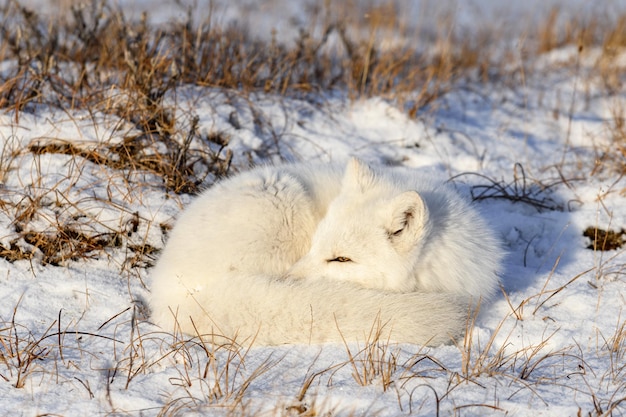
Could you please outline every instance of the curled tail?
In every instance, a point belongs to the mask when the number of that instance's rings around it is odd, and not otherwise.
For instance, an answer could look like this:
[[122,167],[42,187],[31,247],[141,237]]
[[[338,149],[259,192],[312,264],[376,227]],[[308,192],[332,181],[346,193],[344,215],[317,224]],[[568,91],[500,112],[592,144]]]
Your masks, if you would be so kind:
[[286,281],[264,276],[231,276],[202,291],[187,295],[185,300],[152,299],[153,319],[167,331],[176,329],[189,334],[211,334],[262,345],[274,345],[288,343],[313,343],[370,340],[373,328],[381,339],[399,342],[433,345],[448,343],[462,334],[466,327],[468,298],[446,293],[397,293],[364,288],[350,283],[309,280]]

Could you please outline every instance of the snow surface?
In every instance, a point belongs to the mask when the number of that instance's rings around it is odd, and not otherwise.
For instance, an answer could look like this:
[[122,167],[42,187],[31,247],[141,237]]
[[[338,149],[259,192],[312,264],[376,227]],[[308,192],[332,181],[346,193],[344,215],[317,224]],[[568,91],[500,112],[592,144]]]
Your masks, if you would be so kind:
[[[614,110],[626,108],[626,94],[607,95],[599,84],[582,85],[578,75],[555,71],[528,80],[524,88],[508,90],[487,85],[469,86],[446,95],[412,120],[398,107],[380,98],[352,101],[340,96],[323,97],[316,102],[257,94],[245,98],[228,91],[182,88],[173,104],[177,106],[181,124],[196,115],[203,131],[229,134],[234,170],[244,170],[249,164],[280,160],[341,161],[352,155],[374,162],[415,167],[416,173],[451,178],[462,193],[478,195],[496,182],[541,201],[545,208],[494,197],[476,202],[504,240],[508,253],[502,277],[504,295],[482,308],[471,329],[472,341],[432,348],[409,345],[378,345],[370,353],[384,357],[383,372],[361,386],[349,358],[353,354],[358,371],[363,369],[361,346],[328,345],[257,347],[233,353],[224,348],[187,344],[144,320],[143,302],[150,286],[149,270],[128,264],[129,252],[111,250],[105,258],[73,261],[63,268],[25,260],[12,263],[0,258],[0,332],[19,335],[19,348],[26,352],[28,342],[38,343],[39,360],[6,355],[14,346],[0,346],[6,362],[0,361],[0,415],[91,415],[229,415],[229,405],[244,397],[235,414],[272,415],[308,409],[320,415],[527,415],[544,416],[626,414],[626,254],[623,250],[603,252],[589,250],[581,231],[590,226],[615,229],[626,228],[626,180],[610,172],[594,172],[599,149],[610,149],[610,128]],[[126,227],[137,215],[141,222],[131,239],[162,248],[164,237],[160,224],[171,224],[191,197],[166,193],[148,173],[116,171],[75,157],[51,154],[11,153],[37,141],[53,138],[91,146],[120,139],[133,129],[108,114],[59,112],[42,106],[33,113],[0,113],[0,165],[12,167],[0,181],[0,202],[25,203],[39,198],[44,203],[30,226],[43,230],[67,219],[101,233]],[[15,236],[14,219],[0,213],[0,243],[8,245]],[[562,60],[568,51],[556,51],[547,63]],[[391,384],[384,382],[391,364]],[[233,111],[240,123],[233,127]],[[305,396],[298,395],[309,381]]]

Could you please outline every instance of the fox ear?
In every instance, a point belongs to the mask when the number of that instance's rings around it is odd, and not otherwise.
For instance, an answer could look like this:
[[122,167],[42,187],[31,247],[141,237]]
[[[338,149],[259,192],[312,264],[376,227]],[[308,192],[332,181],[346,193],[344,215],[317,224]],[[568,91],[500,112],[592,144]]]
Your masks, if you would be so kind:
[[400,252],[405,252],[411,250],[425,234],[429,215],[427,206],[421,196],[416,191],[407,191],[394,198],[391,203],[391,220],[388,229],[389,238],[396,249]]
[[371,187],[375,181],[375,172],[366,164],[360,160],[353,157],[348,162],[343,179],[342,186],[345,189],[355,189],[353,190],[363,191]]

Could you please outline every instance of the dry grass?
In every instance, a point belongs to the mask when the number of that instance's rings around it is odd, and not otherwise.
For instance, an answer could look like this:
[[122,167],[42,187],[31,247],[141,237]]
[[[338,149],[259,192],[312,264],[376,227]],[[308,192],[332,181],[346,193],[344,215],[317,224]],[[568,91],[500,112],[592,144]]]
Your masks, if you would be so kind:
[[[163,27],[151,26],[147,20],[132,21],[110,3],[100,0],[85,6],[74,5],[51,26],[45,18],[13,1],[7,2],[0,12],[4,24],[1,32],[0,60],[15,60],[18,65],[3,74],[0,92],[0,107],[22,110],[35,103],[67,106],[71,108],[97,107],[113,112],[135,124],[143,133],[164,138],[172,135],[176,128],[173,110],[164,105],[164,98],[182,84],[284,94],[297,94],[342,89],[352,96],[386,96],[410,101],[409,111],[414,113],[468,78],[485,81],[511,78],[518,82],[517,68],[508,68],[502,62],[519,54],[514,50],[502,50],[497,40],[502,37],[501,28],[485,29],[476,34],[455,34],[452,16],[441,15],[437,34],[426,33],[402,20],[394,2],[369,7],[331,4],[310,10],[310,21],[318,24],[317,28],[303,27],[298,38],[290,45],[253,38],[242,28],[235,25],[222,26],[211,20],[211,9],[203,17],[190,8],[186,19],[179,23],[171,22]],[[624,45],[624,18],[573,20],[563,27],[555,24],[560,10],[555,9],[540,25],[534,38],[529,35],[525,42],[535,46],[539,54],[570,44],[586,48],[601,47],[605,57],[618,53]],[[611,69],[610,60],[604,59],[604,78],[619,77],[618,67]],[[356,6],[364,18],[350,26],[344,16],[353,13]],[[111,88],[123,94],[116,100],[111,100]],[[535,55],[526,58],[531,62]]]
[[[113,391],[115,384],[127,391],[142,385],[142,379],[161,371],[165,367],[173,370],[162,384],[166,396],[158,408],[141,411],[163,416],[180,416],[189,413],[218,413],[222,415],[274,415],[283,416],[352,415],[340,407],[324,404],[323,389],[332,390],[339,373],[348,369],[357,385],[372,387],[382,394],[396,395],[399,409],[408,413],[438,413],[445,409],[459,414],[470,408],[473,412],[506,411],[499,403],[499,397],[480,403],[465,401],[455,395],[465,389],[486,390],[488,381],[496,381],[500,395],[509,395],[508,400],[524,393],[547,406],[542,393],[546,387],[558,386],[569,392],[592,398],[593,409],[580,411],[599,416],[622,410],[626,389],[623,379],[626,371],[626,325],[623,317],[617,317],[614,334],[598,334],[597,356],[609,358],[600,366],[599,362],[588,363],[577,345],[553,350],[549,343],[559,330],[546,333],[537,342],[512,346],[510,339],[515,327],[510,323],[530,319],[518,310],[505,317],[487,341],[481,341],[475,332],[478,309],[469,310],[466,336],[457,346],[460,353],[460,366],[446,366],[424,349],[407,357],[400,346],[380,338],[381,322],[373,323],[370,338],[361,349],[345,343],[346,360],[320,370],[312,371],[318,359],[313,357],[300,388],[289,394],[282,393],[269,404],[261,404],[248,394],[251,386],[263,383],[265,377],[275,378],[287,369],[281,365],[284,355],[264,352],[264,359],[249,343],[245,346],[217,335],[188,336],[175,332],[167,334],[148,331],[137,306],[120,312],[107,320],[92,333],[81,332],[62,323],[62,314],[42,332],[35,333],[15,321],[18,305],[11,320],[0,323],[0,378],[20,390],[30,383],[71,382],[92,399],[96,395],[89,379],[78,379],[72,371],[94,365],[102,355],[110,365],[103,372],[107,382],[107,392]],[[98,338],[105,341],[113,353],[83,347],[79,341],[83,337]],[[587,381],[587,391],[567,387],[571,378],[581,378]],[[109,398],[110,413],[134,415],[117,406],[114,398]],[[539,294],[521,302],[527,306],[543,295]],[[504,341],[494,342],[504,333]],[[374,407],[367,415],[377,415]],[[447,385],[438,383],[447,379]]]
[[[63,323],[63,311],[59,311],[57,320],[48,325],[43,332],[32,331],[29,327],[16,322],[16,317],[21,300],[14,307],[12,316],[9,321],[0,321],[0,378],[19,389],[24,388],[28,382],[35,384],[50,380],[57,383],[66,378],[59,372],[59,368],[71,368],[76,367],[76,358],[84,355],[95,358],[96,353],[83,350],[79,341],[82,337],[92,337],[116,342],[116,339],[95,333],[79,331],[74,328],[73,323]],[[89,387],[78,378],[74,378],[88,391],[91,398],[94,396]]]
[[[626,47],[626,16],[573,20],[557,31],[560,11],[556,9],[537,27],[536,36],[520,40],[525,62],[516,65],[519,50],[498,44],[502,28],[490,28],[468,37],[453,32],[451,16],[441,18],[436,34],[426,34],[400,20],[394,2],[373,5],[351,22],[343,18],[352,5],[330,4],[310,11],[310,21],[321,23],[316,30],[306,27],[291,44],[254,38],[237,25],[220,26],[208,16],[198,16],[190,8],[186,19],[159,27],[144,20],[132,21],[111,3],[97,0],[85,7],[73,6],[54,24],[13,0],[0,5],[0,62],[12,62],[0,74],[0,110],[16,120],[43,107],[69,111],[100,112],[119,118],[132,127],[97,143],[45,137],[20,149],[12,137],[0,137],[0,213],[10,219],[11,235],[0,240],[0,257],[10,262],[37,262],[44,265],[65,266],[76,260],[111,257],[123,252],[120,271],[143,270],[152,264],[158,248],[147,236],[153,228],[166,236],[169,225],[125,208],[121,202],[133,201],[133,189],[148,186],[166,190],[171,195],[197,193],[203,183],[229,174],[233,156],[226,133],[198,131],[198,119],[189,119],[173,104],[182,85],[235,90],[243,96],[258,92],[300,97],[337,90],[353,98],[383,95],[414,117],[452,90],[465,88],[467,80],[488,85],[519,86],[539,56],[569,45],[577,47],[579,56],[597,47],[601,51],[590,72],[599,79],[608,95],[623,91],[624,72],[615,59]],[[539,398],[541,384],[562,384],[571,370],[562,363],[584,366],[594,407],[588,415],[609,415],[625,403],[626,327],[624,319],[618,316],[614,334],[598,334],[598,355],[607,355],[609,368],[594,370],[574,347],[553,351],[548,348],[555,333],[547,333],[541,340],[510,349],[510,323],[532,319],[585,273],[552,288],[549,276],[541,292],[511,306],[511,312],[485,341],[474,333],[478,310],[469,311],[466,336],[457,346],[461,359],[456,372],[423,350],[404,360],[398,346],[380,338],[383,323],[375,323],[364,347],[345,344],[346,360],[322,371],[307,371],[300,388],[272,414],[314,416],[326,407],[311,388],[324,377],[331,388],[336,374],[348,368],[356,385],[379,388],[385,394],[396,392],[402,411],[417,412],[434,398],[437,413],[444,404],[457,413],[501,410],[496,403],[458,404],[454,392],[462,386],[482,386],[486,378],[495,378]],[[97,337],[111,342],[115,362],[105,371],[109,385],[121,377],[127,390],[161,366],[174,367],[176,375],[168,380],[175,393],[163,400],[158,416],[184,415],[187,411],[228,410],[231,415],[255,415],[255,406],[249,404],[249,388],[279,365],[282,358],[268,357],[252,368],[247,365],[253,349],[217,336],[145,333],[138,306],[121,312],[90,334],[62,327],[61,315],[41,332],[16,322],[17,304],[12,318],[0,320],[0,379],[20,389],[41,374],[53,381],[62,378],[59,368],[78,366],[68,359],[70,351],[83,353],[69,335]],[[472,190],[475,200],[502,199],[534,206],[538,211],[566,209],[551,190],[571,181],[560,177],[550,182],[533,179],[517,164],[510,181],[488,179]],[[626,175],[626,125],[622,106],[617,105],[606,125],[608,144],[598,147],[591,175]],[[100,168],[109,196],[77,201],[67,196],[92,165]],[[65,178],[48,182],[37,168],[43,157],[54,155],[67,157],[77,168]],[[594,250],[617,249],[624,243],[624,232],[592,227],[586,231]],[[3,185],[18,170],[23,157],[34,162],[30,178],[20,177],[24,190],[4,190]],[[114,210],[124,220],[114,225],[100,221],[93,208]],[[432,378],[445,375],[449,384],[443,389],[432,384]],[[94,396],[88,381],[78,381],[83,391]],[[112,337],[105,331],[111,322],[120,328]],[[111,401],[111,412],[123,413]],[[579,70],[574,61],[567,70]]]
[[11,322],[4,323],[0,323],[1,328],[0,337],[0,362],[3,362],[4,368],[0,376],[4,381],[9,382],[16,388],[24,388],[27,378],[37,373],[43,373],[44,369],[40,364],[40,362],[54,355],[54,351],[59,348],[52,342],[51,344],[43,342],[53,329],[54,324],[51,324],[43,334],[39,336],[33,335],[28,329],[21,326],[15,322],[15,316],[18,306],[14,307],[14,314]]
[[378,318],[373,324],[367,337],[363,348],[357,346],[357,352],[353,353],[347,341],[343,339],[344,345],[348,356],[348,360],[346,364],[350,366],[352,370],[352,375],[356,383],[361,386],[366,386],[375,383],[379,383],[385,392],[394,382],[394,375],[398,366],[397,359],[398,353],[391,350],[390,340],[380,339],[385,325]]
[[623,104],[619,101],[617,101],[611,108],[611,118],[605,122],[606,128],[606,135],[608,139],[604,145],[596,147],[596,156],[595,165],[592,172],[593,175],[599,175],[612,176],[616,175],[620,178],[626,175],[626,121]]

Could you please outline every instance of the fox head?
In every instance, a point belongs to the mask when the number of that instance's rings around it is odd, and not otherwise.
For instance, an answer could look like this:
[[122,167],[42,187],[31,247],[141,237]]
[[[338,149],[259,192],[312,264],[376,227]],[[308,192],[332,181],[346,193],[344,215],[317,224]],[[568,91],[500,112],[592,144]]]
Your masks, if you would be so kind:
[[391,178],[381,176],[357,159],[352,159],[347,165],[339,194],[329,206],[326,214],[319,224],[312,238],[310,251],[288,270],[288,277],[312,279],[321,278],[354,282],[366,287],[397,291],[410,291],[415,289],[417,283],[412,272],[425,235],[427,231],[429,212],[422,198],[417,192],[398,189]]

